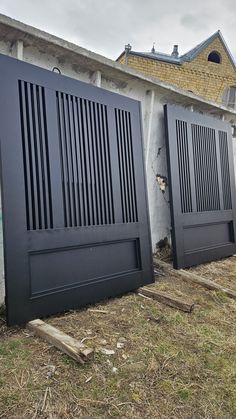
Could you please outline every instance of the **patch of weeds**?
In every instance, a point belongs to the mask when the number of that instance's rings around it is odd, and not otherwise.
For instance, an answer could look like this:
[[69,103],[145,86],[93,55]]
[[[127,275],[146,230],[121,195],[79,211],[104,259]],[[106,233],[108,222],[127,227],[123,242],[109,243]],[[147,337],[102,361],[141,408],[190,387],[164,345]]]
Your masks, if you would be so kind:
[[0,345],[0,356],[7,356],[9,351],[7,349],[5,345]]
[[21,345],[21,341],[17,340],[10,340],[8,344],[9,350],[13,351],[17,349],[18,350]]
[[172,391],[173,386],[173,382],[171,380],[167,379],[163,380],[160,383],[160,385],[161,389],[165,391],[165,392],[169,392]]
[[218,357],[215,353],[210,355],[207,354],[204,359],[204,363],[206,367],[207,368],[214,372],[218,372],[223,371],[224,364],[224,360],[223,357],[219,356]]
[[175,313],[169,317],[169,322],[173,324],[181,324],[186,322],[186,320],[184,316],[184,315],[179,312],[177,312]]
[[67,355],[65,354],[63,354],[61,360],[62,358],[62,360],[64,364],[72,366],[76,368],[80,367],[81,369],[82,365],[83,364],[81,364]]
[[177,390],[177,394],[180,399],[184,401],[189,400],[189,399],[191,396],[191,391],[189,389],[185,388],[181,388]]
[[20,399],[20,395],[16,393],[13,393],[9,394],[3,394],[1,397],[1,399],[4,405],[10,405],[13,403],[11,402],[16,402]]
[[231,382],[236,385],[236,373],[232,375],[231,378]]
[[5,359],[5,364],[10,365],[11,365],[12,361],[16,359],[27,360],[30,354],[29,350],[25,348],[24,342],[20,340],[16,339],[13,339],[6,342],[3,342],[0,346],[0,356],[1,356]]
[[225,338],[224,334],[220,331],[218,327],[216,327],[213,325],[199,325],[201,326],[197,328],[197,332],[198,332],[201,338],[201,342],[202,341],[210,339],[216,346],[220,346],[224,343],[225,339]]
[[199,309],[194,311],[194,316],[199,320],[204,320],[204,322],[207,318],[208,320],[209,315],[211,310],[207,309],[204,306],[204,309]]
[[231,300],[230,299],[227,295],[227,294],[222,291],[216,291],[215,293],[218,299],[221,303],[227,303]]
[[165,343],[161,343],[154,347],[153,348],[153,352],[155,355],[156,356],[162,355],[166,357],[171,357],[175,358],[179,353],[180,352],[180,348],[176,347],[176,345],[171,342],[167,341],[167,339],[165,339]]
[[207,341],[203,343],[201,347],[202,350],[207,353],[215,353],[213,352],[217,351],[217,346],[219,346],[214,343],[215,342],[209,341]]

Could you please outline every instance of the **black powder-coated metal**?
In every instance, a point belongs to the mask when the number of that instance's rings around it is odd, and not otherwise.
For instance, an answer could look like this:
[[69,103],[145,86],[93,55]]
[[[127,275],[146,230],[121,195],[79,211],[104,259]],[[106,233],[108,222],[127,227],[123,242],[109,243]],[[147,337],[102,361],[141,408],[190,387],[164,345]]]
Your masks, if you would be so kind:
[[164,109],[167,138],[168,162],[172,226],[172,239],[174,259],[174,268],[180,268],[187,267],[227,256],[235,253],[236,222],[235,178],[234,171],[231,126],[226,122],[212,117],[189,111],[179,106],[171,105],[165,105]]
[[0,54],[0,82],[1,170],[6,288],[7,319],[8,325],[21,324],[31,319],[74,308],[135,289],[153,281],[150,233],[143,158],[140,103],[117,94],[56,74]]

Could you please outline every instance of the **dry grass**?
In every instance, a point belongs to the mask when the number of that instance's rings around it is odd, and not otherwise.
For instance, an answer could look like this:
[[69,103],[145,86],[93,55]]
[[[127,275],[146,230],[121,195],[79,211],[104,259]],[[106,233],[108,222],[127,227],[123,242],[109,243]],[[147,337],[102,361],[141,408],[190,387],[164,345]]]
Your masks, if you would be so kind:
[[[211,292],[192,284],[184,282],[174,276],[159,276],[159,282],[154,287],[195,302],[195,310],[190,315],[164,306],[154,301],[132,294],[97,305],[96,308],[107,311],[107,313],[92,312],[87,309],[70,312],[60,316],[48,318],[47,322],[61,329],[96,349],[95,359],[84,366],[79,365],[25,329],[7,329],[2,321],[0,328],[0,418],[103,418],[169,418],[200,418],[231,419],[236,417],[236,301],[227,298],[224,294]],[[209,270],[214,272],[214,278],[220,278],[222,285],[236,286],[236,258],[232,257],[226,260],[195,268],[196,271],[207,277]],[[100,352],[101,347],[115,350],[115,355],[105,355]],[[159,324],[148,318],[161,318]],[[225,265],[230,266],[226,273]]]
[[203,277],[211,280],[221,285],[232,289],[236,291],[236,255],[222,260],[220,260],[206,264],[199,265],[198,267],[191,268],[190,271],[193,271]]

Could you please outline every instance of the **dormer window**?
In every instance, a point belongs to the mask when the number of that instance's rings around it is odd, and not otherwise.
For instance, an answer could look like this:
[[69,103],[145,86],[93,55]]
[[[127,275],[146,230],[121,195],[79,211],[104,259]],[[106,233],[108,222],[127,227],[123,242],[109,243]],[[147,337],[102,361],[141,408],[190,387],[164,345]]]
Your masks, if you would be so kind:
[[219,64],[221,63],[221,58],[220,54],[216,51],[212,51],[208,56],[208,61]]
[[236,86],[232,86],[230,87],[225,89],[224,94],[223,92],[222,103],[226,106],[227,106],[231,108],[235,108],[236,102]]

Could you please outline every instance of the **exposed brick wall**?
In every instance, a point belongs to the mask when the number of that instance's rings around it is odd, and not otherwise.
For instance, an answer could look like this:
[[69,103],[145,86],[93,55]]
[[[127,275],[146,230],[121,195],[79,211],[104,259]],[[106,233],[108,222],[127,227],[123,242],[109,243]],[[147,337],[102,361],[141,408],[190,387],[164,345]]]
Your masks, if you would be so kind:
[[[128,66],[148,75],[154,76],[163,81],[173,84],[178,87],[191,91],[196,94],[218,103],[222,102],[223,93],[227,87],[236,86],[236,72],[220,40],[216,38],[212,43],[191,62],[187,62],[181,65],[171,64],[159,61],[136,56],[131,53],[128,57]],[[208,54],[215,49],[221,56],[221,64],[214,63],[208,61]],[[123,55],[119,60],[120,63],[125,64],[125,56]]]

